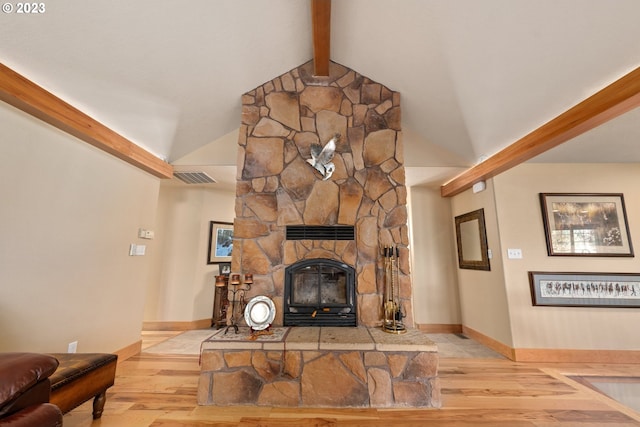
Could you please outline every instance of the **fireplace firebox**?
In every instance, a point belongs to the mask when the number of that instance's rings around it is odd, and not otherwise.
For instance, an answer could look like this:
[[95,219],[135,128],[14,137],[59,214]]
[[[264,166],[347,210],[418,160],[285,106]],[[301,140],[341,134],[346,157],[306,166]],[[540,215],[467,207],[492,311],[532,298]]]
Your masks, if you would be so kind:
[[289,266],[285,270],[284,318],[283,322],[284,326],[357,326],[357,319],[355,285],[355,272],[352,266],[330,259],[309,259],[300,261]]

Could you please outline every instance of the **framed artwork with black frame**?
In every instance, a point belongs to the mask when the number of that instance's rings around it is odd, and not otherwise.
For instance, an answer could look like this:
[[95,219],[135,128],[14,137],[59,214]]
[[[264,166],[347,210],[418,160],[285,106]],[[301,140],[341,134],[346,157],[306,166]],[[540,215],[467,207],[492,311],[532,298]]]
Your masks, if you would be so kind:
[[623,194],[613,193],[592,194],[588,193],[540,193],[540,198],[547,248],[549,256],[626,257],[634,257]]
[[231,262],[218,262],[219,274],[220,275],[229,276],[231,273]]
[[635,308],[640,307],[640,274],[632,273],[582,273],[528,272],[532,301],[533,306],[553,306],[604,307]]
[[207,260],[207,264],[217,264],[223,262],[230,262],[233,248],[233,223],[227,222],[210,221],[209,234],[209,242]]

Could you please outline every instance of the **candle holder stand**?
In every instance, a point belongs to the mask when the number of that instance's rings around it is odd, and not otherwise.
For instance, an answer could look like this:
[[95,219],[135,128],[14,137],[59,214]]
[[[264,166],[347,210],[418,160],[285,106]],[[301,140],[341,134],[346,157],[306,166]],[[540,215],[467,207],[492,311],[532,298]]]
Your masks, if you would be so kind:
[[224,331],[225,336],[232,327],[236,334],[239,332],[237,313],[240,312],[242,319],[242,314],[246,306],[246,301],[245,296],[247,292],[249,292],[253,283],[253,274],[244,274],[244,281],[241,281],[241,274],[230,274],[229,281],[228,298],[230,303],[231,311],[229,314],[229,321]]

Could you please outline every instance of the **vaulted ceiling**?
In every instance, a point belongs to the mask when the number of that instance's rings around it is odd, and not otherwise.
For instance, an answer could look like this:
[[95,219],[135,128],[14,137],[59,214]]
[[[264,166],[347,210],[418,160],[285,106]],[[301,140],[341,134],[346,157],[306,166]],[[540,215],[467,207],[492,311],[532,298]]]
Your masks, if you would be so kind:
[[[640,66],[640,2],[636,0],[333,0],[331,24],[331,59],[401,93],[405,147],[409,175],[414,180],[439,184],[516,141],[614,81]],[[241,94],[313,58],[310,1],[301,0],[192,0],[179,2],[164,0],[45,0],[45,13],[35,14],[2,13],[0,20],[0,61],[160,158],[183,165],[197,154],[217,146],[211,166],[231,166],[236,162],[232,150],[219,148],[231,141],[240,121]],[[640,111],[636,109],[534,159],[547,162],[640,161]]]

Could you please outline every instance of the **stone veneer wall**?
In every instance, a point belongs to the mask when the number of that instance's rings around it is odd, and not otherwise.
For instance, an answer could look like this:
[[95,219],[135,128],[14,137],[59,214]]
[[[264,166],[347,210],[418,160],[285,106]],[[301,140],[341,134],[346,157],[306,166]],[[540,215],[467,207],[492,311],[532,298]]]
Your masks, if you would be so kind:
[[[413,326],[409,263],[405,176],[401,135],[400,94],[339,64],[331,63],[330,78],[318,78],[311,76],[312,63],[306,63],[242,95],[242,123],[239,134],[238,165],[232,265],[233,272],[254,274],[254,282],[251,295],[267,295],[273,299],[278,313],[273,325],[282,326],[284,269],[298,260],[313,258],[331,258],[352,266],[356,269],[358,318],[359,325],[378,326],[382,320],[383,272],[381,246],[398,246],[400,255],[398,284],[401,304],[408,317],[404,321],[409,328]],[[285,225],[355,225],[356,241],[285,241]],[[342,135],[333,160],[336,170],[326,182],[305,160],[310,158],[310,143],[325,145],[335,132]]]
[[253,405],[275,407],[365,407],[388,408],[408,407],[437,408],[441,406],[440,382],[437,373],[439,360],[436,345],[415,328],[405,335],[391,335],[378,328],[330,328],[298,327],[289,329],[285,339],[262,341],[260,335],[254,340],[238,340],[220,333],[202,343],[201,364],[197,398],[200,405]]

